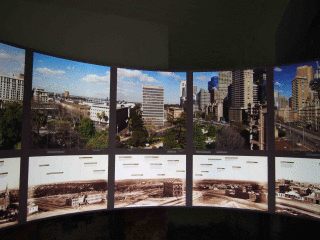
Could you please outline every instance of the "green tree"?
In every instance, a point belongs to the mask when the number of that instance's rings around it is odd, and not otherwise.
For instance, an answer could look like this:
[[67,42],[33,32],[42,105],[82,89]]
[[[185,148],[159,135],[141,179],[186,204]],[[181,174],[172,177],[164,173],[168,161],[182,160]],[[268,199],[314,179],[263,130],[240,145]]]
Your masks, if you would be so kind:
[[83,138],[88,139],[89,139],[94,136],[96,132],[95,133],[95,128],[93,122],[88,118],[82,118],[80,122],[79,128],[79,132]]
[[166,132],[163,140],[164,148],[169,148],[167,149],[171,148],[169,149],[179,148],[180,146],[177,140],[176,135],[176,131],[175,133],[174,129],[171,129]]
[[213,138],[216,136],[216,130],[215,126],[211,125],[208,127],[208,131],[207,136]]
[[205,149],[206,146],[205,139],[206,141],[205,136],[202,131],[202,127],[200,125],[196,124],[195,124],[193,128],[193,142],[196,149]]
[[136,130],[132,132],[132,136],[129,142],[130,145],[136,147],[145,146],[146,142],[147,144],[148,137],[148,133],[146,129],[142,130]]
[[108,144],[108,131],[100,131],[102,132],[97,132],[92,138],[91,137],[87,143],[87,148],[94,149],[102,149],[107,148]]
[[245,140],[240,134],[240,132],[239,132],[234,129],[230,127],[223,127],[217,132],[216,141],[216,148],[219,150],[234,150],[243,149],[245,145]]
[[102,115],[98,112],[97,111],[96,115],[99,120],[99,125],[101,123]]
[[165,134],[163,141],[164,141],[164,147],[167,148],[184,148],[186,143],[186,114],[184,113],[182,113],[180,117],[176,119],[172,119],[170,122],[174,125],[174,127],[166,131]]
[[129,129],[132,133],[131,138],[128,142],[129,145],[136,147],[143,146],[147,143],[149,135],[148,131],[147,130],[144,125],[143,119],[142,118],[142,114],[140,106],[135,106],[135,107],[131,109],[130,114],[129,125]]
[[46,125],[47,123],[47,114],[46,116],[45,112],[36,110],[34,112],[33,110],[32,117],[32,127],[33,125],[36,129],[37,134],[39,135],[40,133],[40,128]]
[[21,141],[22,119],[22,103],[13,102],[12,103],[8,103],[4,104],[4,108],[0,110],[0,149],[12,149],[16,146],[20,146],[19,142]]

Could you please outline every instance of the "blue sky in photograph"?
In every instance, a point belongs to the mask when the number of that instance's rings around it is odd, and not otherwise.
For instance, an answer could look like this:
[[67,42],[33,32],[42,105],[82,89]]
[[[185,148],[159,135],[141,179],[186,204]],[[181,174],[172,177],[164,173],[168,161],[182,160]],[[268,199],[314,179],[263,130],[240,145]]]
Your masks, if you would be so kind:
[[120,101],[124,100],[130,102],[142,102],[142,87],[145,85],[158,86],[162,86],[164,89],[164,100],[165,104],[180,104],[180,85],[181,81],[186,80],[186,72],[171,72],[149,71],[134,70],[119,68],[117,76],[118,76],[117,91],[117,100]]
[[0,75],[3,75],[11,77],[15,75],[24,74],[25,50],[0,43]]
[[309,65],[307,66],[312,66],[314,70],[314,72],[317,66],[316,60],[311,62],[307,62],[295,64],[287,65],[282,66],[274,68],[274,87],[275,91],[279,91],[280,94],[289,98],[292,94],[292,86],[291,81],[295,78],[296,72],[296,68],[300,66]]
[[34,54],[33,75],[33,82],[32,84],[33,88],[44,88],[46,91],[58,93],[62,93],[66,90],[70,92],[70,95],[101,98],[109,98],[110,76],[110,69],[109,67],[73,61],[54,57],[37,53]]
[[208,90],[208,83],[211,79],[211,77],[216,76],[218,76],[218,72],[194,72],[193,77],[193,85],[196,86],[197,86],[197,92],[201,91],[199,90],[201,89]]

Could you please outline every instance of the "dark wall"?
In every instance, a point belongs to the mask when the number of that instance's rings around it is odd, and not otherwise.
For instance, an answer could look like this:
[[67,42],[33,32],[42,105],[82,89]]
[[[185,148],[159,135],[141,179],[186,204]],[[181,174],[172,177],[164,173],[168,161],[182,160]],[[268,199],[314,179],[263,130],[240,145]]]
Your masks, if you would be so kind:
[[105,14],[76,8],[76,1],[74,6],[66,7],[58,5],[42,2],[11,0],[10,1],[4,0],[1,4],[0,37],[0,41],[5,41],[63,57],[93,63],[105,65],[110,65],[140,67],[150,68],[156,66],[159,68],[168,68],[168,33],[167,26],[160,24],[126,17],[112,14]]
[[112,65],[143,69],[186,70],[229,69],[267,65],[269,66],[317,58],[320,54],[319,43],[320,37],[319,0],[280,0],[276,1],[256,0],[229,1],[211,0],[180,0],[172,1],[140,0],[138,5],[136,1],[126,0],[94,0],[90,1],[82,0],[2,0],[1,5],[0,40],[9,42],[63,57],[106,65]]
[[143,239],[147,240],[178,239],[188,240],[237,239],[249,240],[257,239],[261,240],[268,239],[307,239],[312,237],[316,233],[320,226],[319,221],[301,219],[292,217],[278,216],[247,211],[225,209],[199,208],[188,209],[170,208],[159,209],[155,208],[149,208],[145,209],[116,210],[108,212],[102,212],[72,216],[64,216],[51,219],[28,223],[27,224],[0,231],[0,240],[41,240],[53,240],[63,239],[74,240],[99,240],[103,239],[126,240],[132,240]]

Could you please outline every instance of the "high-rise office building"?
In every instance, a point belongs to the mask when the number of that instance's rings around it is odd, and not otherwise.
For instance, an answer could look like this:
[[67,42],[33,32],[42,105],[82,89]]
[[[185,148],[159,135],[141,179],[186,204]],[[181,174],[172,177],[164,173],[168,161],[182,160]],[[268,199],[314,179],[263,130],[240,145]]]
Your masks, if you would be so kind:
[[207,91],[203,89],[200,89],[199,93],[197,94],[197,98],[199,106],[199,108],[201,111],[205,111],[206,107],[208,107],[210,104],[210,93]]
[[142,116],[144,121],[146,125],[159,126],[163,126],[164,124],[164,91],[163,87],[159,86],[143,86],[143,95],[142,112],[143,110]]
[[295,78],[292,81],[292,107],[294,111],[299,111],[302,107],[306,105],[307,101],[312,99],[311,98],[312,92],[309,85],[311,83],[309,82],[313,80],[313,70],[312,66],[308,66],[304,65],[306,66],[301,66],[297,67],[296,74]]
[[297,67],[296,75],[294,79],[292,81],[292,107],[294,111],[298,111],[303,108],[302,107],[306,105],[307,101],[311,99],[311,91],[309,85],[310,82],[313,78],[313,71],[311,66],[300,66],[302,67]]
[[247,109],[249,105],[249,103],[252,107],[254,103],[253,90],[253,70],[249,69],[250,70],[237,70],[232,72],[232,83],[231,102],[231,106],[229,110],[229,117],[230,121],[238,122],[242,122],[243,120],[243,110]]
[[183,106],[186,101],[187,97],[187,89],[186,80],[184,80],[180,82],[180,106]]
[[25,75],[21,74],[18,76],[9,77],[7,76],[0,76],[0,100],[5,101],[22,101],[23,99],[24,85],[24,76]]
[[259,97],[258,99],[259,95],[258,97],[259,90],[259,86],[257,84],[253,84],[253,104],[258,104],[259,102]]
[[253,78],[253,83],[256,84],[258,89],[257,90],[258,103],[262,104],[266,104],[267,101],[266,86],[267,72],[265,68],[257,68],[259,69],[254,69]]
[[233,78],[232,85],[233,85],[232,89],[231,102],[231,106],[235,108],[247,108],[249,104],[253,104],[253,70],[237,70],[232,72],[232,80]]
[[232,82],[232,71],[220,71],[218,75],[218,88],[220,96],[222,101],[227,97],[228,93],[228,88],[229,86]]

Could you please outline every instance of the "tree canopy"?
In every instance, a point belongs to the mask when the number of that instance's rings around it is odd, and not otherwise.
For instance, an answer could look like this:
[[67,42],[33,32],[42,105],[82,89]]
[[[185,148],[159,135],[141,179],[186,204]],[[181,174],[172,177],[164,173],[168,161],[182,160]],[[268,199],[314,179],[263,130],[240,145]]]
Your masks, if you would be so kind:
[[22,122],[22,104],[17,102],[13,102],[11,103],[6,103],[2,109],[0,109],[0,149],[12,149],[20,145],[21,138]]

